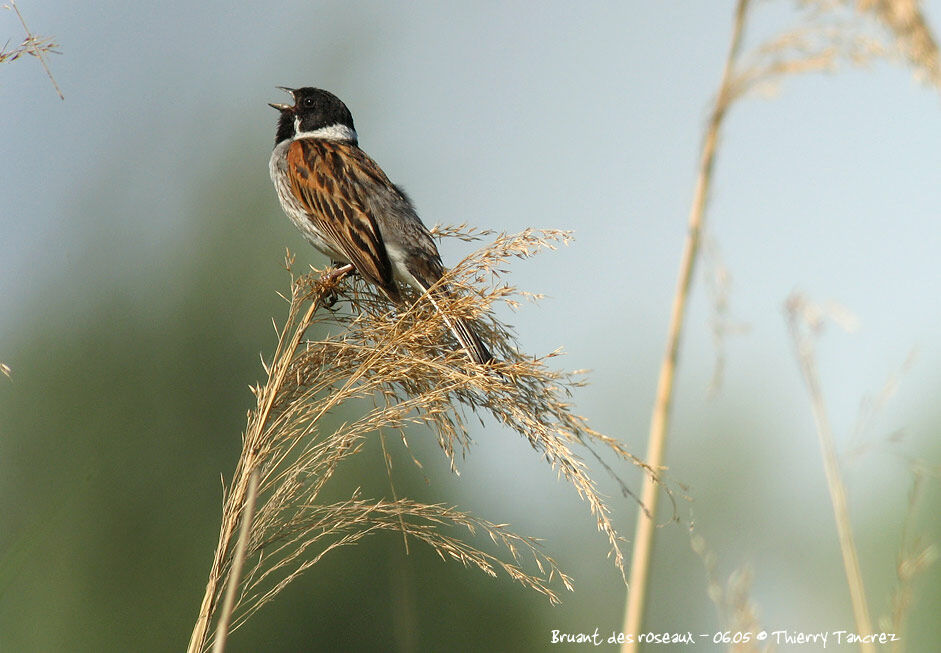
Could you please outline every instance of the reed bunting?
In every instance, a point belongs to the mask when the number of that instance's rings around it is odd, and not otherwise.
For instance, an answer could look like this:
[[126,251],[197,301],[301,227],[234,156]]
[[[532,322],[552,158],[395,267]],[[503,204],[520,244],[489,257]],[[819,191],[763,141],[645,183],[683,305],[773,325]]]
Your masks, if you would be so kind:
[[[333,261],[346,265],[338,270],[339,275],[354,271],[381,289],[395,303],[402,299],[396,282],[404,282],[427,296],[437,309],[436,298],[449,292],[448,288],[438,283],[445,270],[435,243],[409,199],[359,146],[351,113],[341,100],[327,91],[309,87],[294,89],[279,87],[293,95],[293,105],[270,103],[280,114],[274,147],[269,164],[271,178],[284,211],[309,242]],[[482,364],[493,360],[492,355],[467,321],[441,314],[451,331],[473,361]]]

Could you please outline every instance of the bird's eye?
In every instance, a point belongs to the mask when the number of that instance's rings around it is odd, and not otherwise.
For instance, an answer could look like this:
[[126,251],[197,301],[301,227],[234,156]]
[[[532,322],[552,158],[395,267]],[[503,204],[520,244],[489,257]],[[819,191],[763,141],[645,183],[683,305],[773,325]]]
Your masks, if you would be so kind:
[[315,102],[313,98],[308,97],[303,99],[301,103],[303,107],[308,108],[309,108],[313,107]]

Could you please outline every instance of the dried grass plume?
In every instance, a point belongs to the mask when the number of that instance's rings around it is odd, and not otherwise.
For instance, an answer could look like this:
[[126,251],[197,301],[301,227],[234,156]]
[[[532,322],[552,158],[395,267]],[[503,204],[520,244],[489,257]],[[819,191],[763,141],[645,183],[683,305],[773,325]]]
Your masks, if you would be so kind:
[[[453,468],[470,442],[465,420],[469,414],[488,415],[523,436],[584,500],[608,541],[615,566],[623,571],[623,559],[607,507],[577,450],[593,444],[614,451],[620,458],[641,464],[615,441],[596,432],[567,403],[571,389],[582,384],[579,376],[554,370],[547,365],[557,352],[539,358],[519,352],[511,328],[496,318],[491,308],[500,303],[513,307],[535,296],[518,290],[502,280],[510,262],[570,241],[569,232],[528,230],[514,235],[475,232],[463,227],[434,229],[436,237],[450,236],[470,240],[495,235],[493,242],[470,255],[449,272],[445,280],[456,292],[437,306],[451,318],[471,320],[498,360],[482,365],[472,362],[458,345],[430,301],[406,288],[407,304],[397,307],[356,276],[337,285],[316,273],[293,278],[288,317],[278,331],[278,346],[267,369],[267,383],[252,388],[258,403],[249,414],[240,461],[225,494],[222,527],[205,594],[188,650],[201,651],[227,634],[228,627],[209,628],[215,620],[227,624],[228,615],[217,615],[226,584],[233,587],[232,629],[236,628],[295,578],[334,548],[354,544],[371,533],[391,530],[432,547],[443,558],[453,559],[493,576],[501,573],[557,602],[557,586],[572,589],[571,581],[533,539],[512,533],[506,527],[442,504],[424,504],[400,497],[368,499],[357,493],[339,502],[323,503],[319,496],[341,462],[358,452],[378,432],[399,432],[404,441],[408,428],[419,425],[431,432]],[[353,401],[362,413],[329,433],[321,429],[322,416]],[[462,539],[478,531],[488,534],[498,552],[488,553]],[[235,551],[240,524],[245,531],[244,573],[240,575]],[[257,504],[253,510],[245,509],[253,476],[257,476]],[[320,334],[316,340],[305,339],[312,332]]]

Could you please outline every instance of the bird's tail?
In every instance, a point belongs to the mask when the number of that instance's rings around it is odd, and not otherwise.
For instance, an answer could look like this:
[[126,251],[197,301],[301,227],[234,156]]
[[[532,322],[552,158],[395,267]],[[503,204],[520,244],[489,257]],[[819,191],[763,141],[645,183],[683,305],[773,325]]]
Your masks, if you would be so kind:
[[485,364],[495,361],[495,358],[477,334],[471,323],[466,319],[449,316],[439,305],[437,299],[450,292],[447,286],[433,285],[422,282],[413,274],[416,284],[423,289],[437,311],[441,316],[459,343],[473,361],[479,364]]
[[493,356],[489,350],[479,337],[472,326],[466,320],[449,318],[442,313],[442,315],[456,338],[474,362],[481,364],[491,363],[495,360]]

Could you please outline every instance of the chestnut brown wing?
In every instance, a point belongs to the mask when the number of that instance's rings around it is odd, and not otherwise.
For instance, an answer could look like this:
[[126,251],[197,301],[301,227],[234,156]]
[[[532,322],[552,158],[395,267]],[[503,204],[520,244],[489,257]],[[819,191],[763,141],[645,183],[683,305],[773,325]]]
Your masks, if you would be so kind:
[[287,166],[292,191],[321,235],[338,252],[343,254],[361,275],[394,296],[398,294],[393,278],[391,264],[375,219],[361,196],[361,192],[376,184],[378,174],[389,183],[380,169],[354,145],[307,139],[300,139],[291,144],[287,153]]

